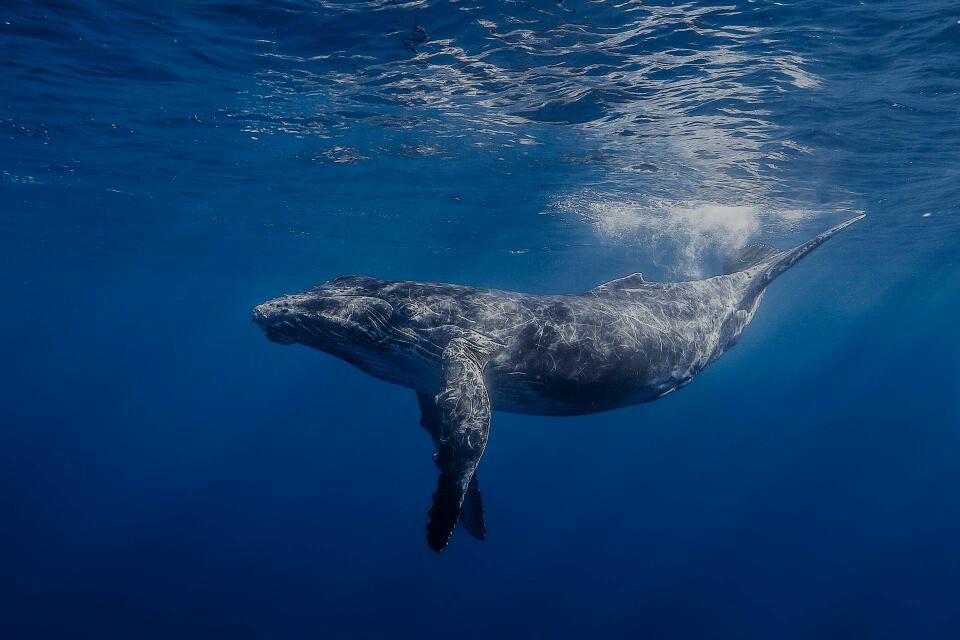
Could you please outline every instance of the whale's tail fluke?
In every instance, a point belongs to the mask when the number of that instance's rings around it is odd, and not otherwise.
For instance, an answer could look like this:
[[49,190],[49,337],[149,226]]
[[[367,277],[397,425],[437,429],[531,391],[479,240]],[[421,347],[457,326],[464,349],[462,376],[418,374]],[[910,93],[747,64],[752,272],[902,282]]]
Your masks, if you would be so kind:
[[764,260],[757,265],[760,269],[760,284],[763,288],[828,239],[840,231],[865,217],[865,214],[860,214],[825,231],[811,239],[791,249],[776,254]]
[[759,243],[754,243],[744,247],[737,253],[731,256],[724,262],[722,274],[727,275],[744,271],[774,256],[782,253],[782,251],[774,247]]
[[861,214],[838,225],[791,249],[783,251],[761,244],[749,245],[725,264],[724,273],[730,274],[742,271],[756,270],[757,277],[755,281],[759,286],[761,290],[776,278],[833,235],[866,216]]

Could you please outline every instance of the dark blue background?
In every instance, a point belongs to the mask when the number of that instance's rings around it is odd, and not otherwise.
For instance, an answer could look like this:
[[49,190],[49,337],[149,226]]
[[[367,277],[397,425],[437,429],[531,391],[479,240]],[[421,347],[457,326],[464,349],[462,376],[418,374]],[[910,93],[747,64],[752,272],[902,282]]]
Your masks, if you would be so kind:
[[[738,7],[527,3],[365,3],[105,2],[5,2],[0,9],[0,623],[5,638],[327,637],[955,638],[960,622],[960,222],[960,72],[960,15],[950,3],[737,3]],[[438,280],[537,292],[574,292],[640,268],[655,278],[676,277],[685,241],[599,234],[581,204],[650,194],[673,201],[758,207],[762,239],[786,247],[861,209],[869,215],[776,282],[740,344],[680,393],[653,404],[590,417],[555,419],[496,414],[481,471],[490,535],[482,544],[460,534],[440,557],[426,548],[423,529],[436,475],[412,391],[378,382],[321,353],[268,343],[248,318],[255,303],[346,273]],[[710,272],[709,250],[692,267]]]

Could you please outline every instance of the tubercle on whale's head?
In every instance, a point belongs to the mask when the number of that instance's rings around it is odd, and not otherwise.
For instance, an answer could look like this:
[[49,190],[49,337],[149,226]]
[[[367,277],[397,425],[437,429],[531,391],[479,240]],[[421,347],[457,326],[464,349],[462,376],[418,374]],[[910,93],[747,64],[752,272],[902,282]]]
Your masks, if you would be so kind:
[[356,286],[345,284],[342,279],[336,279],[303,293],[281,296],[258,305],[253,311],[253,321],[262,328],[271,341],[281,344],[302,344],[337,354],[353,353],[384,348],[390,337],[390,318],[394,310],[389,303]]

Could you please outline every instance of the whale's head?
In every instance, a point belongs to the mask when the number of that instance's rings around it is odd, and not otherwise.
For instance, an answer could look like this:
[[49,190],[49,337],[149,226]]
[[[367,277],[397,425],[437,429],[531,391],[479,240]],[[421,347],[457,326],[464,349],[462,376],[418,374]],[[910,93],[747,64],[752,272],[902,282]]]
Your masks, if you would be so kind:
[[280,344],[302,344],[327,351],[339,351],[341,347],[353,350],[385,346],[394,332],[390,326],[393,309],[389,303],[375,296],[375,291],[358,285],[355,279],[348,282],[348,278],[338,278],[306,292],[278,297],[255,307],[252,320],[262,328],[269,339]]
[[413,346],[417,341],[417,335],[395,320],[393,305],[378,296],[383,282],[376,279],[357,276],[345,276],[330,281],[306,292],[278,297],[256,307],[253,312],[253,321],[260,326],[271,341],[284,345],[301,344],[326,352],[350,362],[375,375],[391,380],[399,358],[412,357],[417,353]]

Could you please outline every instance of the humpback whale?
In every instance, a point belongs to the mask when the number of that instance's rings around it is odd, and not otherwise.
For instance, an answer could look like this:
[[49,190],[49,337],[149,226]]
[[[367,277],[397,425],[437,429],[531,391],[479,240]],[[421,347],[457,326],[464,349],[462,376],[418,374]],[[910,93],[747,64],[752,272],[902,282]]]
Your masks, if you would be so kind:
[[255,307],[253,318],[270,340],[282,344],[302,344],[332,354],[379,379],[415,390],[421,412],[421,424],[433,440],[439,476],[428,518],[427,542],[438,553],[448,544],[458,520],[472,536],[483,539],[486,531],[476,471],[488,440],[492,410],[554,416],[588,414],[655,400],[685,386],[706,366],[734,345],[755,313],[767,285],[836,232],[863,218],[860,214],[787,251],[752,244],[729,262],[721,276],[687,282],[648,282],[638,273],[612,280],[580,294],[534,295],[443,283],[383,280],[364,276],[341,276],[303,293],[282,296]]

